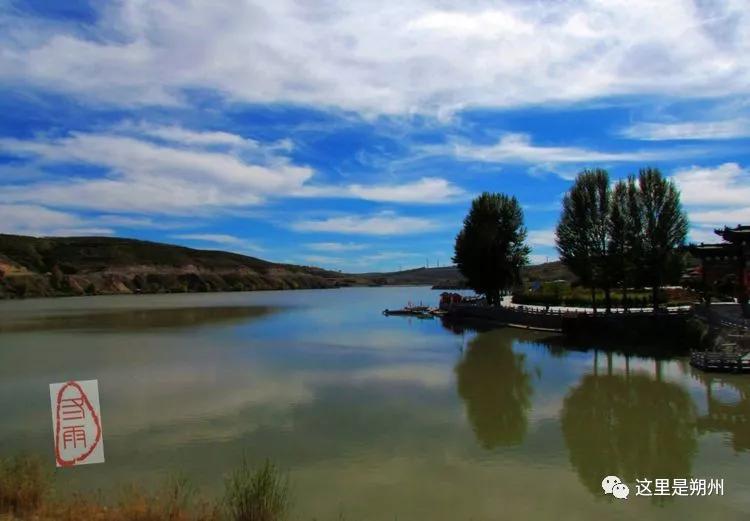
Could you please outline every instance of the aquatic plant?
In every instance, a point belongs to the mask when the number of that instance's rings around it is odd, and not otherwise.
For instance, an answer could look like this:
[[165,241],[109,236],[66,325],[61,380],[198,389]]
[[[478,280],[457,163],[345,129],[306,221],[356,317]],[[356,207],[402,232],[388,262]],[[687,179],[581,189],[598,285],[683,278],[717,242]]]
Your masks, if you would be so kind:
[[233,521],[279,521],[284,519],[289,509],[288,481],[270,461],[266,461],[260,468],[254,469],[244,460],[239,468],[226,478],[224,499],[219,502],[204,501],[198,497],[197,489],[182,475],[169,478],[164,485],[154,492],[146,492],[142,488],[134,486],[124,489],[119,500],[113,505],[108,505],[98,497],[85,497],[79,494],[68,495],[63,498],[55,497],[50,488],[50,475],[39,458],[22,454],[8,458],[0,458],[0,518],[7,514],[10,520],[32,518],[38,521],[70,521],[84,519],[95,521],[218,521],[226,519]]
[[276,521],[284,518],[289,508],[288,489],[288,479],[280,474],[279,470],[268,459],[258,470],[253,470],[244,458],[240,467],[227,478],[225,485],[226,490],[225,503],[231,519],[235,521]]

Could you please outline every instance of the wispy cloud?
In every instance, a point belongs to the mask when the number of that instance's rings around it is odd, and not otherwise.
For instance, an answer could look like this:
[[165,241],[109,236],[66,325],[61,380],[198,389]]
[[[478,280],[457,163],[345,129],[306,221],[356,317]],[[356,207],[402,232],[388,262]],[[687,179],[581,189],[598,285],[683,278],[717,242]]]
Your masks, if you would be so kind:
[[392,212],[383,212],[373,215],[349,215],[332,217],[318,220],[301,220],[290,224],[293,230],[303,232],[322,232],[360,235],[405,235],[419,233],[433,230],[437,228],[437,223],[425,218],[401,216]]
[[340,257],[321,255],[305,255],[301,257],[304,264],[308,264],[319,267],[330,269],[341,269],[338,267],[347,264],[348,260]]
[[92,235],[109,235],[115,232],[110,228],[99,226],[74,214],[50,209],[36,205],[0,204],[0,232],[5,233],[39,236],[69,236]]
[[290,192],[298,189],[314,174],[310,168],[296,166],[281,158],[274,165],[250,164],[232,153],[182,148],[111,133],[98,134],[73,132],[68,137],[32,140],[0,139],[0,150],[13,155],[33,158],[41,166],[60,164],[84,164],[98,166],[109,170],[110,176],[93,178],[70,177],[61,181],[54,180],[4,188],[1,199],[6,202],[20,202],[102,210],[155,213],[185,213],[201,207],[248,205],[256,204],[273,194]]
[[528,164],[541,165],[608,163],[667,160],[673,158],[677,155],[684,156],[689,152],[685,150],[677,150],[608,152],[577,147],[537,145],[533,144],[529,135],[521,133],[507,133],[501,137],[495,145],[478,145],[456,144],[452,147],[454,153],[458,158],[497,163]]
[[[61,180],[55,177],[4,187],[0,201],[115,212],[187,215],[200,211],[214,211],[261,204],[272,198],[294,197],[345,198],[394,203],[437,204],[452,202],[465,195],[463,190],[445,179],[425,177],[413,182],[367,185],[359,183],[323,186],[309,184],[315,173],[310,167],[293,164],[285,154],[293,148],[284,140],[266,145],[226,132],[208,132],[191,130],[176,126],[159,126],[142,123],[115,125],[111,130],[98,133],[72,132],[64,137],[24,140],[9,138],[0,138],[0,151],[32,162],[39,170],[62,165],[90,165],[104,169],[107,175],[95,177],[80,177],[73,175]],[[248,158],[243,150],[211,148],[214,145],[249,146],[256,154]]]
[[690,227],[688,241],[695,243],[717,243],[722,241],[714,232],[714,228],[711,226],[698,226]]
[[736,163],[731,162],[711,167],[701,167],[695,166],[678,170],[671,176],[681,192],[682,201],[686,205],[690,221],[693,226],[690,232],[691,240],[699,242],[715,242],[719,240],[712,232],[713,227],[750,222],[750,171]]
[[[257,142],[252,140],[248,140],[236,134],[222,131],[197,131],[186,129],[182,127],[174,125],[168,126],[155,125],[144,123],[132,127],[139,133],[149,136],[180,144],[189,145],[202,145],[206,146],[217,145],[241,146],[245,145],[258,146]],[[122,129],[127,130],[127,126],[122,127]]]
[[702,167],[694,166],[678,170],[671,176],[681,191],[682,201],[689,205],[750,205],[750,172],[736,163],[731,162],[712,167]]
[[726,225],[733,226],[750,222],[750,206],[723,210],[689,211],[689,218],[692,223],[711,226],[722,227]]
[[261,103],[288,102],[319,106],[333,106],[373,113],[442,112],[466,106],[514,106],[548,102],[573,101],[621,95],[744,95],[747,91],[749,34],[736,28],[747,27],[750,9],[745,1],[724,2],[706,7],[690,0],[611,2],[517,2],[509,0],[493,3],[420,0],[395,4],[334,0],[322,3],[301,3],[290,0],[236,3],[160,1],[144,4],[136,0],[127,0],[103,7],[97,22],[88,25],[42,22],[16,12],[6,12],[1,40],[0,73],[6,83],[72,94],[88,101],[121,105],[184,104],[186,88],[208,89],[232,100]]
[[355,184],[339,186],[305,186],[294,194],[303,197],[351,198],[379,202],[425,204],[437,204],[453,202],[466,195],[463,189],[444,179],[438,178],[422,178],[417,181],[398,184],[367,185]]
[[396,270],[394,263],[406,264],[409,268],[418,264],[417,260],[423,260],[422,254],[406,251],[378,251],[376,252],[360,252],[344,256],[320,255],[305,255],[300,258],[303,262],[326,268],[342,270],[352,272],[370,272],[384,269],[389,270]]
[[256,252],[263,252],[264,249],[255,243],[246,239],[232,235],[227,234],[199,233],[188,233],[184,234],[179,234],[171,235],[171,239],[186,240],[192,242],[214,244],[229,248],[239,252],[251,251]]
[[244,157],[253,156],[247,152],[257,152],[256,157],[272,162],[292,151],[294,147],[293,142],[287,138],[272,142],[262,143],[254,139],[242,136],[236,133],[219,130],[190,129],[177,124],[158,124],[143,120],[137,122],[126,120],[114,126],[110,132],[140,138],[152,138],[159,142],[165,142],[173,146],[191,148],[228,149],[242,153]]
[[685,140],[714,140],[738,138],[750,136],[750,119],[742,118],[735,118],[726,120],[704,121],[660,122],[642,122],[634,124],[622,130],[621,135],[627,138],[650,141]]
[[308,248],[317,251],[336,252],[359,251],[368,248],[369,246],[365,244],[348,242],[350,243],[332,242],[317,242],[315,243],[309,243],[305,245]]
[[529,230],[527,237],[527,241],[530,245],[535,246],[555,246],[555,241],[556,235],[554,229],[546,229],[542,230]]

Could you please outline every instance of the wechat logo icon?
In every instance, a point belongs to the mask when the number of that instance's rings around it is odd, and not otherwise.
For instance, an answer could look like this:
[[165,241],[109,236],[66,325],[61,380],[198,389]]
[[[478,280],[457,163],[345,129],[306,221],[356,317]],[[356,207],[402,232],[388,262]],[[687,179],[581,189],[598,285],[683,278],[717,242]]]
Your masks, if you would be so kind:
[[629,492],[629,487],[621,481],[619,477],[615,476],[606,476],[602,482],[602,487],[605,493],[606,494],[610,494],[619,499],[627,499]]

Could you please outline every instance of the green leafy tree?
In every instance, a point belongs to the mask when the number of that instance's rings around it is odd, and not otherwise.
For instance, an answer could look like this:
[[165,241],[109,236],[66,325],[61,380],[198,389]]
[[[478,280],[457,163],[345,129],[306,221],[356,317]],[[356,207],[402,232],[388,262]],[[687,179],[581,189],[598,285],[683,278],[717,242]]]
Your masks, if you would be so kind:
[[583,284],[591,288],[592,306],[596,312],[596,286],[604,289],[607,311],[611,311],[612,257],[609,252],[610,240],[610,231],[609,220],[611,195],[607,170],[597,169],[585,170],[578,175],[574,184],[563,200],[562,214],[556,230],[556,243],[561,259]]
[[658,298],[659,290],[662,285],[678,281],[684,267],[684,260],[681,248],[685,244],[688,228],[688,219],[681,205],[679,191],[670,180],[665,178],[657,168],[646,168],[639,171],[638,183],[642,226],[642,253],[641,257],[644,282],[652,287],[652,301],[655,312],[658,307]]
[[627,293],[628,287],[637,285],[641,255],[642,231],[640,200],[635,178],[631,176],[626,180],[621,180],[616,183],[612,192],[609,220],[609,246],[611,278],[620,284],[622,290],[623,302],[624,307],[627,307]]
[[463,228],[456,237],[453,260],[472,289],[485,295],[489,304],[494,305],[499,303],[501,290],[508,289],[520,281],[520,268],[528,263],[529,248],[525,243],[527,232],[523,220],[523,212],[516,198],[501,194],[484,193],[472,201],[471,209],[465,219]]

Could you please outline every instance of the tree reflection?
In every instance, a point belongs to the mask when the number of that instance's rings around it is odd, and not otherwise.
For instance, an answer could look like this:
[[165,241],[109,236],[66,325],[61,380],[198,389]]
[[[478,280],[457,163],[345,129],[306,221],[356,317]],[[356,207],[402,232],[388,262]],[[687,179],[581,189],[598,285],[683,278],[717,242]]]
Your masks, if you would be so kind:
[[532,392],[531,375],[525,368],[525,355],[516,353],[512,350],[510,337],[500,330],[479,335],[470,342],[456,368],[458,393],[465,403],[468,418],[478,441],[486,449],[522,443],[527,429],[527,417]]
[[689,478],[691,474],[692,460],[696,450],[695,407],[689,395],[679,386],[642,373],[612,375],[591,374],[584,377],[579,385],[566,396],[563,404],[561,424],[571,463],[586,487],[596,495],[602,495],[601,482],[606,475],[616,475],[626,482],[633,482],[637,479],[674,478]]

